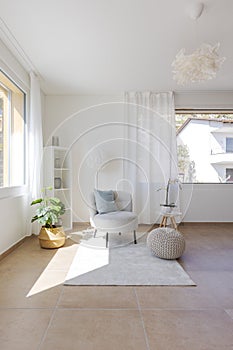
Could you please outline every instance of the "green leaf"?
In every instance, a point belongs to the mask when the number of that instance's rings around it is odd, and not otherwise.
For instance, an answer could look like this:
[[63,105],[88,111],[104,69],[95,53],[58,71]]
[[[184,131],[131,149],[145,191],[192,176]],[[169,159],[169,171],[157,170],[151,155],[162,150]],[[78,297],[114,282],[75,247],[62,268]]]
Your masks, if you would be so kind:
[[42,190],[45,194],[44,198],[40,198],[32,202],[31,205],[38,204],[40,204],[37,209],[36,208],[35,215],[31,220],[31,222],[38,220],[39,223],[44,226],[48,227],[52,227],[52,225],[55,225],[58,220],[59,217],[65,213],[65,206],[58,197],[47,197],[46,194],[46,190],[52,190],[52,187],[48,187],[43,189]]
[[42,225],[44,226],[45,225],[47,220],[43,217],[39,217],[41,218],[38,218],[38,222]]
[[60,203],[61,202],[59,198],[55,197],[51,197],[50,200],[51,203],[56,204]]
[[65,212],[65,206],[62,202],[61,204],[60,215],[63,215]]
[[49,210],[48,207],[39,207],[36,211],[36,215],[41,216],[45,215]]
[[31,202],[31,205],[34,205],[42,202],[43,200],[44,199],[41,198],[37,199]]
[[53,226],[57,221],[58,218],[56,214],[51,213],[51,218]]
[[38,220],[38,216],[37,215],[35,216],[31,219],[31,223],[32,223],[37,220]]
[[54,211],[59,213],[61,208],[59,207],[61,206],[55,205],[51,205],[50,208],[51,211]]

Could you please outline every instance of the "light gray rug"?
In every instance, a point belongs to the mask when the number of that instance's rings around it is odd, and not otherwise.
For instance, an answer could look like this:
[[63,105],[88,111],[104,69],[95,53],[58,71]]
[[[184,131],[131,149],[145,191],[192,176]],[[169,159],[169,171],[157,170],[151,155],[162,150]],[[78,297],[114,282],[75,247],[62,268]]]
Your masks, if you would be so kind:
[[105,239],[103,234],[94,239],[91,231],[82,233],[71,234],[71,239],[80,243],[76,254],[66,277],[64,285],[123,285],[127,286],[142,285],[183,285],[192,286],[196,284],[194,283],[176,260],[166,260],[155,257],[146,246],[146,233],[137,234],[138,242],[136,245],[132,243],[132,235],[125,234],[120,236],[116,235],[110,235],[110,249],[105,249]]

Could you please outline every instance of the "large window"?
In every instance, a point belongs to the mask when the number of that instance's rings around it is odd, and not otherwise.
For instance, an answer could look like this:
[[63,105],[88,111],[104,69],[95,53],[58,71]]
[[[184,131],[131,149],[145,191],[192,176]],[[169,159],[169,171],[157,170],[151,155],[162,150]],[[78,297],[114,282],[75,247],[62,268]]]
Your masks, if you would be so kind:
[[177,147],[179,174],[180,180],[185,183],[222,183],[233,182],[233,175],[232,171],[233,167],[233,113],[227,112],[192,112],[177,112],[176,117],[177,139]]
[[7,187],[23,185],[25,181],[25,144],[24,140],[25,118],[25,93],[16,85],[0,70],[0,187]]

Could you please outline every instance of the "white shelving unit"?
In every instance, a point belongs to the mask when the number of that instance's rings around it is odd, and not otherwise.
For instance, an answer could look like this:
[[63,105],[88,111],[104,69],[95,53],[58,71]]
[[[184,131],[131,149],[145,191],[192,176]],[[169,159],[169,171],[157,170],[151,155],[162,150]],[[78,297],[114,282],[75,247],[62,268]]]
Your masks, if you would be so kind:
[[72,229],[72,176],[71,157],[70,153],[67,148],[56,146],[49,146],[44,148],[43,161],[43,187],[50,187],[54,188],[50,191],[49,196],[53,196],[58,198],[64,203],[66,210],[65,214],[62,217],[62,221],[64,230]]

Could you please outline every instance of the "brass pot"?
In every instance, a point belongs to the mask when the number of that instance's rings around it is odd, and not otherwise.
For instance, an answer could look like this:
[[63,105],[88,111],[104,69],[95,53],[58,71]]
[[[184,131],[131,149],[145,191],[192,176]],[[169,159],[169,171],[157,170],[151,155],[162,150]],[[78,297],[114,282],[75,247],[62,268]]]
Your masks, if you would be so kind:
[[64,245],[66,237],[65,233],[62,227],[52,228],[50,228],[42,227],[40,231],[39,238],[39,240],[41,248],[45,248],[49,249],[58,248]]

